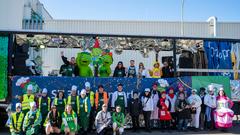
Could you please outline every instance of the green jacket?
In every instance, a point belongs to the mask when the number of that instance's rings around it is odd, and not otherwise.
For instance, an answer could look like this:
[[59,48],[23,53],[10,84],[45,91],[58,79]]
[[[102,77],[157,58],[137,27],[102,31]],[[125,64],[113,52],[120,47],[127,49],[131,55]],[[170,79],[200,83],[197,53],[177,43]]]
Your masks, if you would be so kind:
[[34,111],[29,111],[26,115],[24,119],[23,128],[24,129],[26,130],[28,127],[33,126],[33,127],[38,126],[41,124],[42,118],[40,111],[36,110],[37,111],[32,112]]
[[123,113],[122,112],[118,113],[114,112],[112,117],[113,121],[113,123],[117,123],[118,128],[119,127],[122,127],[123,126],[125,122],[125,118]]

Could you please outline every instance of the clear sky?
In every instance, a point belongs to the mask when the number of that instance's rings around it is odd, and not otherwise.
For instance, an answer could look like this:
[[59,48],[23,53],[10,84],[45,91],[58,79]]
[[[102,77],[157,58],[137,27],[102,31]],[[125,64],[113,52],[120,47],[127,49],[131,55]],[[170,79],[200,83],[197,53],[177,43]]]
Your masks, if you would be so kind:
[[[181,21],[181,0],[40,0],[51,15],[55,19],[71,19],[110,20],[138,20],[161,21]],[[185,0],[184,9],[184,21],[205,21],[211,16],[216,16],[220,22],[221,21],[240,22],[240,0]]]

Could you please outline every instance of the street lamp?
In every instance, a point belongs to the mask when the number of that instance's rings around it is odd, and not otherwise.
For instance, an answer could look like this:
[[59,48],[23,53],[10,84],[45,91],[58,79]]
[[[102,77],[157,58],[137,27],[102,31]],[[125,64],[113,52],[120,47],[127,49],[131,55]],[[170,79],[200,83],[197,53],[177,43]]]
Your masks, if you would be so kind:
[[184,18],[183,20],[184,12],[184,1],[186,0],[181,0],[181,36],[184,36]]

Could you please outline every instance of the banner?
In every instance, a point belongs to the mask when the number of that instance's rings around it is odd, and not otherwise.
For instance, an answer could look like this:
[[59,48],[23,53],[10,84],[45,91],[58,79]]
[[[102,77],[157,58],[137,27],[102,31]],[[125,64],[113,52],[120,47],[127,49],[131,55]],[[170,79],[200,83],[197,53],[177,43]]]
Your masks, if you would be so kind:
[[6,98],[8,93],[7,90],[8,89],[7,86],[8,85],[7,80],[7,74],[8,58],[8,38],[7,36],[3,37],[5,36],[0,36],[0,100],[2,100]]
[[216,83],[220,85],[224,85],[225,90],[228,95],[230,94],[230,86],[229,88],[230,83],[228,77],[222,77],[214,76],[210,77],[206,76],[194,77],[169,78],[160,79],[148,78],[141,79],[133,78],[92,78],[70,77],[28,77],[14,76],[12,84],[12,96],[13,110],[15,106],[15,103],[20,102],[17,97],[23,95],[26,91],[27,86],[31,84],[34,88],[33,92],[38,96],[43,88],[48,88],[48,97],[54,98],[59,90],[64,90],[66,96],[70,94],[72,85],[76,85],[78,88],[78,94],[84,88],[84,84],[88,81],[91,85],[91,89],[95,92],[99,84],[103,85],[105,90],[109,93],[110,101],[111,99],[111,94],[117,90],[117,85],[122,82],[123,86],[123,90],[127,93],[127,97],[130,98],[133,91],[137,91],[142,94],[145,88],[151,88],[153,83],[157,82],[160,87],[163,82],[167,82],[168,86],[166,88],[167,93],[169,88],[169,87],[173,87],[176,93],[178,91],[177,87],[178,83],[182,83],[184,85],[184,89],[187,91],[188,97],[191,93],[192,88],[198,89],[201,87],[207,87],[211,83]]

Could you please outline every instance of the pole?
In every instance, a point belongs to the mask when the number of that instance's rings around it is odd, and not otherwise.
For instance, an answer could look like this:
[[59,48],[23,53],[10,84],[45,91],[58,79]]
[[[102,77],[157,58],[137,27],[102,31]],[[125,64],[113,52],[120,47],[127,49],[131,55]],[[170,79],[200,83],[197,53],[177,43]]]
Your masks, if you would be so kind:
[[182,0],[181,3],[181,36],[184,36],[184,17],[183,19],[184,13],[184,0]]

